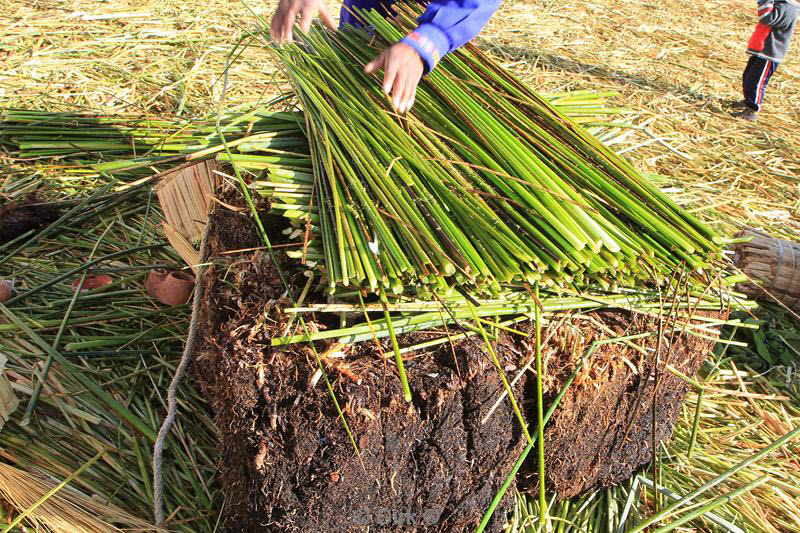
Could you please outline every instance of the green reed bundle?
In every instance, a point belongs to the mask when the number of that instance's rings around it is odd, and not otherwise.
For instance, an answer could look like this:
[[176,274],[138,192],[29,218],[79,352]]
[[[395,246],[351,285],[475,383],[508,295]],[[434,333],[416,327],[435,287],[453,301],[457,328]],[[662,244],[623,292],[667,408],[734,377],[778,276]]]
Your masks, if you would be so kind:
[[300,126],[303,120],[301,113],[272,112],[257,108],[250,111],[197,120],[172,117],[165,119],[126,116],[110,117],[73,113],[58,113],[28,110],[8,110],[0,114],[0,145],[7,145],[23,159],[61,158],[91,162],[93,167],[100,172],[118,173],[132,168],[170,163],[174,165],[178,161],[211,157],[224,151],[223,141],[239,153],[258,152],[271,155],[274,161],[280,162],[299,151],[307,154],[307,143]]
[[406,116],[397,115],[375,80],[363,73],[362,66],[414,24],[406,11],[393,23],[372,12],[359,13],[375,33],[352,29],[335,32],[317,29],[300,37],[300,44],[277,50],[291,77],[304,108],[313,164],[313,187],[297,187],[296,198],[319,228],[320,239],[306,244],[310,255],[324,259],[332,293],[338,287],[368,287],[372,292],[446,291],[456,283],[478,293],[499,294],[502,285],[541,282],[546,286],[569,283],[631,286],[639,281],[661,279],[684,264],[698,270],[717,254],[720,241],[708,227],[672,202],[636,170],[474,48],[468,47],[446,57],[419,86],[415,107]]

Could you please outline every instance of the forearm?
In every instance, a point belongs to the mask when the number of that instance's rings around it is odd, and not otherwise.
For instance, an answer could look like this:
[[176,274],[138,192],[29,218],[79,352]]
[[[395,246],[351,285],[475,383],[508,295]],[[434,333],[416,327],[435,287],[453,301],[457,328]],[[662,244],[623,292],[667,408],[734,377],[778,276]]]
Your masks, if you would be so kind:
[[468,42],[480,32],[499,7],[501,0],[434,0],[429,3],[427,10],[418,20],[419,25],[417,29],[401,41],[416,49],[426,65],[427,70],[431,70],[443,56]]

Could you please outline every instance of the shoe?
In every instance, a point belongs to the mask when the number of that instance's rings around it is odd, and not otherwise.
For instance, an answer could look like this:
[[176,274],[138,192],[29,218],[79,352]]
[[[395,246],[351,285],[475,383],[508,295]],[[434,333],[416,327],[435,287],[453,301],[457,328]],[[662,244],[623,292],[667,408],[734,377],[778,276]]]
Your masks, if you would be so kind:
[[752,122],[757,122],[757,112],[749,108],[740,111],[732,113],[731,112],[731,116],[737,118]]
[[748,103],[743,98],[742,100],[734,101],[730,103],[730,107],[733,109],[743,110],[749,108]]

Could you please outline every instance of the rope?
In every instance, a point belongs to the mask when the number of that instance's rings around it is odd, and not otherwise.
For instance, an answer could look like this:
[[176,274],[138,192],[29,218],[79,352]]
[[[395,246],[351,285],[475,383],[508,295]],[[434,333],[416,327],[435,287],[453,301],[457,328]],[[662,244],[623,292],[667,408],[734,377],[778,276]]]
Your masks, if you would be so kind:
[[[792,270],[791,275],[789,279],[787,290],[790,294],[795,293],[794,289],[797,273],[797,247],[794,243],[790,247],[792,254]],[[795,307],[798,301],[798,296],[793,296],[791,307]]]
[[787,286],[780,289],[787,306],[794,308],[800,298],[794,295],[794,286],[797,276],[797,245],[793,243],[786,243],[781,239],[772,239],[778,243],[778,254],[775,272],[767,290],[771,292],[775,290],[780,275],[785,266],[784,261],[786,254],[786,247],[788,247],[791,255],[791,268]]
[[204,264],[207,258],[207,239],[210,223],[207,221],[203,234],[200,246],[200,256],[196,284],[193,299],[191,320],[187,339],[181,359],[168,389],[167,400],[167,413],[158,432],[153,451],[153,501],[156,524],[159,528],[163,526],[165,519],[163,505],[163,450],[165,441],[171,429],[177,414],[177,406],[176,393],[181,381],[185,374],[195,348],[198,328],[198,319],[204,288]]
[[779,250],[777,262],[777,266],[772,280],[769,286],[768,290],[773,291],[776,285],[780,273],[783,266],[784,250],[783,241],[780,239],[774,239],[778,242]]

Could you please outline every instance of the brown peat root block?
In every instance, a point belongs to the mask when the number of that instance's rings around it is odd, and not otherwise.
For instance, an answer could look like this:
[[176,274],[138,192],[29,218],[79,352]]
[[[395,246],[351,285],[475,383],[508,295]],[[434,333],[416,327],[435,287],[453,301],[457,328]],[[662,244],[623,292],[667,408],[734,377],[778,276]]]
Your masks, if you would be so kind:
[[[621,343],[600,344],[559,405],[545,430],[545,462],[548,489],[562,499],[622,482],[651,461],[653,454],[653,429],[659,443],[670,437],[689,387],[685,381],[665,369],[669,365],[684,375],[693,376],[713,348],[715,342],[678,331],[673,334],[665,325],[660,341],[658,335],[635,341],[642,351]],[[577,362],[595,340],[659,331],[659,319],[621,311],[604,311],[590,314],[589,320],[571,319],[542,332],[545,339],[552,332],[551,340],[543,345],[545,389],[545,409],[574,369]],[[518,489],[536,489],[536,476],[524,473],[518,480]],[[534,380],[530,379],[526,397],[535,398]],[[614,331],[614,336],[601,332],[596,323]],[[707,316],[719,317],[728,314],[702,312]],[[656,371],[655,356],[657,351],[660,362]],[[529,465],[528,472],[536,470],[536,465]]]
[[[211,216],[208,242],[213,266],[207,269],[194,371],[214,411],[221,441],[220,476],[226,498],[223,523],[225,531],[468,531],[476,527],[525,446],[525,436],[507,399],[494,406],[505,389],[480,339],[469,339],[411,355],[405,364],[414,398],[411,404],[404,402],[389,343],[363,343],[345,350],[320,344],[324,369],[351,432],[346,431],[312,350],[304,344],[272,349],[270,338],[286,334],[284,285],[262,249],[247,214],[219,210]],[[549,487],[561,497],[622,481],[648,461],[652,453],[653,386],[651,357],[621,345],[601,346],[555,413],[545,436]],[[551,399],[600,331],[583,317],[559,321],[545,331],[546,390]],[[662,369],[657,392],[656,413],[658,439],[668,438],[688,388]],[[686,374],[694,373],[713,343],[689,337],[662,338],[662,358]],[[495,347],[509,382],[532,358],[533,342],[520,336],[501,334]],[[598,313],[591,316],[621,335],[656,329],[656,320],[632,319],[625,313]],[[500,531],[513,504],[513,490],[508,491],[487,530]],[[527,373],[513,385],[517,399],[534,398],[535,380]],[[400,345],[413,345],[441,334],[399,336]],[[531,421],[536,404],[527,400],[523,405]],[[516,482],[521,490],[532,482],[523,473]],[[289,281],[302,288],[306,277]],[[655,337],[646,342],[655,348]]]

